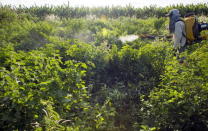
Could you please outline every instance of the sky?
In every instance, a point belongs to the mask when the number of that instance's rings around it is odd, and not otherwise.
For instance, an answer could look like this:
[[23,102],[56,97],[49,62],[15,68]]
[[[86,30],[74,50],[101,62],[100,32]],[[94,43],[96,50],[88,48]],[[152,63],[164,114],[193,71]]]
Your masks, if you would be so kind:
[[164,7],[165,6],[176,4],[188,4],[207,3],[208,5],[208,0],[0,0],[0,4],[5,5],[9,5],[16,6],[23,5],[29,7],[35,5],[39,6],[46,5],[55,5],[53,6],[60,5],[64,5],[62,4],[73,6],[73,7],[77,6],[81,7],[82,6],[92,7],[109,6],[125,6],[130,4],[132,6],[137,7],[141,7],[153,5],[160,7],[160,6]]

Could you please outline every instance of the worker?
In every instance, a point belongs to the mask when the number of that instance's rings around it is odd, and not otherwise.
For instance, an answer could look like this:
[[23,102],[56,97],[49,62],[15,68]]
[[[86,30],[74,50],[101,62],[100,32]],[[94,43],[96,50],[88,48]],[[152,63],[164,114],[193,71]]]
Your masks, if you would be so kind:
[[184,51],[186,46],[186,36],[185,25],[183,21],[180,16],[181,16],[179,10],[177,9],[173,9],[169,11],[169,13],[165,16],[168,16],[170,20],[169,23],[169,30],[171,34],[173,34],[174,45],[173,45],[175,50],[180,53]]

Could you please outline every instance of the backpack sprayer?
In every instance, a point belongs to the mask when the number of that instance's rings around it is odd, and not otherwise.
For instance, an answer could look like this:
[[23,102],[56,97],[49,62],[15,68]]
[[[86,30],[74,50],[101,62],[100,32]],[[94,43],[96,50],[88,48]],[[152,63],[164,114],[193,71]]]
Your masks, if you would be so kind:
[[208,30],[208,23],[202,23],[200,24],[200,28],[201,32],[203,30]]
[[205,39],[208,40],[208,23],[201,23],[199,26],[200,31],[200,35],[201,39]]
[[185,24],[186,36],[188,43],[192,43],[192,42],[204,39],[208,39],[208,23],[199,23],[194,13],[192,12],[193,13],[188,13],[183,17],[186,17],[182,20]]

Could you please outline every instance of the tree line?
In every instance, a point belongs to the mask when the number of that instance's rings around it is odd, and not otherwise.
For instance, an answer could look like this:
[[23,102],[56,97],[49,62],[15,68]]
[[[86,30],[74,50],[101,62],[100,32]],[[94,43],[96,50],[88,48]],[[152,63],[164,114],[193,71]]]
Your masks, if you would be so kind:
[[[202,4],[193,5],[195,4],[183,5],[184,4],[175,5],[164,7],[157,7],[152,5],[152,6],[140,8],[136,8],[130,5],[129,5],[125,7],[115,6],[109,7],[111,6],[101,7],[95,7],[91,8],[87,7],[71,7],[70,5],[54,6],[44,5],[46,6],[37,6],[27,7],[21,6],[17,7],[13,7],[14,10],[19,13],[30,13],[31,15],[43,18],[47,15],[51,15],[52,14],[57,16],[61,18],[78,18],[94,16],[99,18],[103,16],[110,18],[117,18],[122,16],[129,17],[143,18],[152,17],[164,17],[167,12],[171,9],[175,8],[179,9],[182,15],[184,15],[188,12],[194,12],[198,15],[207,15],[208,13],[208,8],[207,3],[200,3]],[[1,4],[1,8],[6,7],[11,7],[9,6],[2,6]]]

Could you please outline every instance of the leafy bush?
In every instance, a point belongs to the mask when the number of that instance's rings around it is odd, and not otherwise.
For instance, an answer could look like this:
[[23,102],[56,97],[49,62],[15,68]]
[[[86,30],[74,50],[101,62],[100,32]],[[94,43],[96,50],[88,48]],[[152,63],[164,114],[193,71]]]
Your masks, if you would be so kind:
[[[1,73],[0,77],[1,81],[1,114],[0,112],[1,120],[1,127],[3,130],[16,129],[22,130],[25,129],[29,130],[37,126],[38,127],[50,129],[64,129],[63,125],[59,123],[64,123],[71,128],[87,128],[92,129],[95,125],[95,128],[100,128],[100,125],[105,121],[105,117],[109,117],[109,114],[104,114],[107,116],[92,116],[101,113],[99,112],[103,110],[107,107],[103,105],[104,109],[100,110],[99,108],[95,109],[91,107],[88,101],[89,97],[85,83],[82,78],[85,74],[86,64],[82,63],[74,63],[70,60],[66,61],[63,63],[58,55],[54,54],[54,57],[47,57],[40,51],[32,51],[27,53],[21,52],[17,53],[11,50],[2,50],[1,60],[3,60],[1,63]],[[87,121],[92,120],[92,125],[83,122],[83,119]],[[97,121],[93,122],[96,117],[103,120],[101,121]],[[61,66],[64,65],[64,68]]]
[[[170,9],[175,6],[160,9],[154,7],[141,9],[137,9],[130,6],[122,8],[107,7],[103,9],[97,8],[72,8],[68,6],[56,7],[44,7],[39,8],[35,7],[27,8],[22,8],[0,7],[0,89],[0,130],[56,130],[83,131],[146,130],[207,130],[207,89],[208,59],[207,40],[198,44],[190,45],[185,52],[181,53],[179,57],[185,57],[185,60],[179,62],[173,55],[172,44],[167,37],[167,31],[165,27],[168,23],[167,18],[156,18],[162,16]],[[133,34],[140,37],[134,41],[124,42],[118,40],[120,36],[128,36]],[[187,11],[198,9],[199,6],[179,6],[182,11]],[[51,14],[56,15],[57,19],[53,20],[45,20],[45,17]],[[198,13],[207,8],[202,4]],[[111,19],[106,16],[117,19]],[[148,19],[147,16],[153,16]]]
[[143,101],[146,106],[145,116],[148,120],[147,123],[151,126],[155,126],[160,129],[183,130],[207,130],[207,103],[206,105],[207,99],[207,71],[208,67],[207,62],[208,60],[206,56],[208,52],[207,47],[207,43],[206,40],[200,48],[197,44],[197,49],[192,52],[187,56],[185,62],[180,65],[176,59],[168,59],[165,69],[165,73],[162,77],[162,81],[160,87],[153,89],[148,97],[150,99]]

